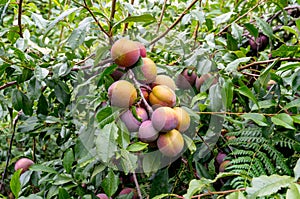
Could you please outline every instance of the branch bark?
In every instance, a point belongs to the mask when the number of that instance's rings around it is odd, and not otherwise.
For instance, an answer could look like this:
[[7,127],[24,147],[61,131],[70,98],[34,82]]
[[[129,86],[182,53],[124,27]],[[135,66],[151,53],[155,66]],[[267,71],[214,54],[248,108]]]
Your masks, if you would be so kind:
[[18,7],[18,19],[19,33],[20,37],[23,38],[22,22],[22,8],[23,0],[19,0]]
[[169,31],[173,29],[181,20],[187,13],[198,1],[199,0],[193,0],[191,4],[185,9],[177,19],[171,26],[167,28],[167,30],[157,37],[151,41],[148,45],[152,46],[150,45],[152,45],[161,39],[169,33]]

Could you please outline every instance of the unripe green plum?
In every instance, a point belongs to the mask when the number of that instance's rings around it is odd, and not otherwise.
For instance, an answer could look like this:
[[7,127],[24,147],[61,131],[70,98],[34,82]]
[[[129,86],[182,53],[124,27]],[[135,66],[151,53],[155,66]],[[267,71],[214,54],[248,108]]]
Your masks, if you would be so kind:
[[[201,86],[203,85],[205,81],[206,81],[213,76],[209,73],[206,74],[204,74],[199,77],[197,77],[195,82],[195,86],[198,92],[199,91],[200,91]],[[218,81],[218,80],[215,76],[212,83],[212,85],[217,83]]]
[[136,41],[136,43],[140,50],[140,56],[142,57],[146,57],[147,56],[147,52],[145,46],[141,43]]
[[174,91],[168,87],[164,85],[156,85],[152,90],[152,91],[149,96],[149,100],[151,105],[155,108],[162,106],[174,107],[176,104],[176,95]]
[[170,157],[174,157],[180,154],[180,153],[183,149],[184,145],[184,140],[181,134],[178,130],[174,129],[165,133],[161,133],[157,141],[157,145],[160,152],[164,155]]
[[192,87],[195,83],[197,76],[197,75],[195,71],[191,69],[185,68],[178,77],[177,76],[176,83],[177,87],[183,89],[188,89]]
[[[144,108],[138,107],[134,110],[130,110],[130,109],[123,113],[120,117],[120,118],[127,128],[129,132],[137,132],[141,124],[148,119],[148,115],[146,110]],[[140,119],[137,119],[138,118]]]
[[138,196],[135,189],[134,188],[130,188],[126,187],[127,188],[123,188],[120,192],[119,195],[130,195],[128,194],[133,193],[132,199],[138,199]]
[[114,106],[122,108],[127,108],[131,106],[135,101],[137,98],[137,92],[133,84],[125,80],[121,80],[114,82],[108,89],[108,97],[112,106]]
[[159,131],[158,131],[154,128],[151,120],[146,120],[140,125],[138,133],[138,137],[141,141],[149,143],[154,141],[158,138],[159,134]]
[[179,122],[176,113],[172,108],[168,107],[160,107],[156,109],[155,109],[152,114],[151,119],[153,127],[158,131],[162,132],[166,132],[176,128],[177,127]]
[[34,162],[30,159],[26,158],[22,158],[20,159],[16,162],[14,167],[15,171],[20,170],[18,169],[22,169],[22,172],[20,173],[23,173],[28,170],[30,166],[34,164]]
[[96,195],[99,199],[111,199],[111,197],[109,198],[105,193],[101,193]]
[[111,52],[111,56],[114,62],[118,65],[122,67],[129,67],[135,64],[138,60],[140,56],[140,49],[136,42],[130,40],[125,38],[122,38],[118,40],[112,45]]
[[166,75],[164,75],[160,74],[162,75],[157,75],[155,81],[153,82],[153,86],[159,85],[163,85],[167,86],[173,90],[174,92],[176,89],[176,85],[174,80],[170,77]]
[[187,111],[180,107],[175,107],[173,108],[177,116],[179,122],[176,128],[178,130],[182,133],[186,131],[189,128],[190,124],[190,117]]
[[135,67],[133,70],[135,74],[136,79],[140,82],[144,84],[148,84],[154,82],[156,78],[157,74],[157,68],[155,63],[149,58],[142,58],[143,64],[140,66]]

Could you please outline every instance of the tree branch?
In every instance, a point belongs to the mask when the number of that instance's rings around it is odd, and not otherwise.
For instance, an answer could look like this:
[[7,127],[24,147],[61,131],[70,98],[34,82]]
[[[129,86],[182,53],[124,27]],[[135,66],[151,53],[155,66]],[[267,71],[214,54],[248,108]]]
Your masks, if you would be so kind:
[[[123,34],[124,35],[126,33],[128,25],[128,23],[125,23],[123,31],[122,35]],[[131,0],[130,4],[131,3],[132,6],[134,4],[134,0]],[[128,17],[132,15],[128,14]]]
[[284,58],[277,58],[269,60],[261,61],[253,62],[244,66],[242,66],[237,69],[238,71],[242,71],[242,70],[250,68],[252,66],[257,65],[261,65],[271,63],[275,61],[300,61],[300,58],[297,58],[288,57]]
[[206,193],[201,194],[190,197],[192,198],[200,198],[204,196],[215,195],[223,195],[235,192],[241,191],[245,191],[247,189],[245,188],[239,188],[241,189],[228,190],[224,191],[220,191],[210,192],[210,191]]
[[198,1],[199,0],[193,0],[191,4],[185,9],[177,19],[171,26],[167,28],[167,30],[157,37],[151,41],[148,45],[152,45],[161,39],[169,33],[169,31],[173,29],[181,20],[184,16]]
[[22,23],[21,19],[22,17],[22,6],[23,0],[19,0],[18,7],[18,19],[19,33],[20,37],[23,38]]
[[0,90],[2,90],[13,85],[17,84],[17,81],[11,81],[13,82],[9,82],[1,86],[0,85]]
[[141,199],[143,199],[142,196],[139,184],[137,179],[136,174],[137,173],[133,172],[133,177],[134,181],[137,191],[138,197]]
[[111,5],[111,13],[109,23],[109,34],[111,38],[112,36],[112,27],[115,13],[116,9],[116,0],[112,0]]

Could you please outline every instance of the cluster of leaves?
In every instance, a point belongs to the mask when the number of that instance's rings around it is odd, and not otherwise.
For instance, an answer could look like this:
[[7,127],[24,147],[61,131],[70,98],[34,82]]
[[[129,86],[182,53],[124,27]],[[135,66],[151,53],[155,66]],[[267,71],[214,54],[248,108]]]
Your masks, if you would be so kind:
[[[257,1],[189,1],[179,0],[174,2],[141,0],[130,3],[117,1],[32,1],[0,0],[0,163],[0,196],[7,198],[13,195],[17,198],[95,198],[97,193],[103,192],[115,198],[123,187],[133,187],[141,191],[142,197],[159,198],[167,197],[188,198],[198,194],[209,197],[231,193],[227,198],[260,197],[276,194],[283,196],[299,196],[299,162],[300,96],[300,52],[299,44],[300,14],[299,0]],[[164,168],[151,169],[156,172],[145,174],[137,174],[137,181],[132,181],[135,159],[131,152],[142,150],[144,146],[130,146],[130,137],[114,123],[115,113],[107,103],[107,89],[113,81],[110,75],[116,66],[111,64],[109,50],[112,42],[123,35],[146,44],[149,51],[148,56],[156,62],[161,73],[178,74],[186,67],[195,67],[199,75],[213,72],[219,77],[218,84],[212,87],[208,84],[195,96],[188,92],[179,97],[189,97],[189,107],[197,125],[196,136],[187,144],[191,147],[181,158]],[[20,176],[20,172],[14,172],[13,165],[16,160],[24,156],[31,158],[37,163],[31,169]],[[227,154],[226,160],[231,161],[225,172],[220,174],[215,158],[220,151]],[[120,156],[122,172],[107,166],[108,162],[115,161],[115,145],[121,148]],[[269,39],[263,48],[253,48],[248,41],[257,39],[263,34]],[[154,159],[150,167],[155,166]]]

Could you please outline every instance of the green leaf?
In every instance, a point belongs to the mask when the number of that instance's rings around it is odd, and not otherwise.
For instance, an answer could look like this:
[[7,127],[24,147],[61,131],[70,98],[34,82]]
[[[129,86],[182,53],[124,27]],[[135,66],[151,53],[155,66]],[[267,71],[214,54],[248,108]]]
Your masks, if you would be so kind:
[[136,142],[132,144],[127,147],[127,150],[131,152],[136,152],[144,150],[146,147],[147,149],[148,144],[143,142]]
[[300,107],[300,99],[296,99],[292,101],[284,106],[283,109],[289,109],[295,107]]
[[300,158],[299,158],[296,164],[296,167],[295,165],[293,172],[294,170],[295,180],[296,181],[299,179],[300,175]]
[[217,84],[212,85],[209,89],[209,94],[208,98],[209,102],[209,106],[211,110],[217,112],[221,110],[222,108],[223,110],[223,105],[221,93],[221,87]]
[[46,115],[48,114],[48,103],[44,95],[42,94],[41,94],[38,101],[37,108],[37,114],[41,114]]
[[233,98],[233,94],[234,86],[231,80],[229,79],[227,79],[223,85],[222,88],[221,92],[223,101],[223,105],[227,110],[231,110]]
[[14,173],[11,178],[10,183],[10,188],[12,192],[16,199],[17,198],[19,197],[19,194],[21,190],[21,186],[20,177],[22,170],[20,169],[15,172]]
[[26,96],[28,95],[23,94],[22,98],[23,102],[23,106],[22,108],[25,115],[32,115],[33,113],[33,106],[32,101]]
[[60,81],[55,85],[54,90],[57,100],[61,103],[66,106],[67,105],[69,104],[71,96],[70,95],[70,91],[68,87],[68,85],[61,81]]
[[63,165],[67,173],[71,173],[72,165],[75,159],[74,160],[74,156],[72,148],[71,148],[64,154],[63,161]]
[[227,49],[231,51],[239,50],[238,49],[238,44],[237,40],[230,34],[228,33],[226,34],[227,38]]
[[194,139],[191,139],[188,135],[184,134],[183,133],[183,137],[186,145],[190,151],[191,155],[192,154],[196,151],[197,148],[193,140]]
[[135,171],[138,165],[137,164],[138,159],[137,155],[133,154],[135,153],[130,153],[130,152],[124,149],[120,149],[121,153],[121,163],[124,173],[127,174],[130,172],[131,172],[131,173]]
[[249,196],[249,198],[254,198],[258,197],[269,196],[273,194],[278,192],[281,189],[288,186],[293,183],[294,178],[289,176],[280,176],[276,174],[269,176],[264,175],[257,177],[252,178],[251,187],[246,187],[246,191]]
[[17,89],[15,89],[12,94],[12,104],[15,110],[20,111],[22,109],[23,105],[23,93]]
[[243,193],[244,192],[238,191],[233,193],[232,193],[226,196],[226,199],[246,199],[246,198]]
[[249,23],[245,23],[244,25],[251,35],[253,35],[256,39],[258,36],[259,31],[258,30],[253,24]]
[[267,121],[264,115],[257,113],[247,113],[241,116],[241,117],[245,119],[249,119],[253,121],[257,124],[261,126],[268,126],[267,122],[266,124]]
[[43,165],[38,164],[35,164],[31,165],[29,169],[33,171],[38,171],[48,173],[58,174],[58,172],[54,169],[50,167]]
[[34,71],[34,74],[37,79],[41,81],[41,80],[45,79],[48,75],[49,74],[49,70],[45,69],[46,68],[42,68],[38,66],[37,66]]
[[170,187],[169,180],[169,173],[167,168],[161,170],[156,173],[154,178],[151,184],[151,188],[150,190],[149,197],[152,198],[155,196],[160,195],[158,194],[168,193]]
[[292,116],[294,123],[300,124],[300,115],[294,115],[296,116]]
[[286,196],[287,199],[296,199],[300,198],[300,185],[296,183],[292,183],[287,191]]
[[293,118],[289,115],[285,113],[281,113],[281,114],[276,115],[272,117],[271,116],[271,121],[276,125],[282,126],[288,129],[290,129],[294,130],[295,128],[293,124]]
[[59,189],[58,199],[69,199],[70,197],[70,196],[67,191],[67,190],[61,187]]
[[149,14],[142,14],[144,15],[134,16],[129,16],[124,19],[123,20],[118,22],[115,25],[114,23],[114,27],[117,26],[122,23],[137,22],[152,22],[156,20],[156,18]]
[[73,51],[75,49],[84,42],[86,36],[86,32],[88,31],[90,24],[93,20],[93,18],[91,17],[87,17],[79,23],[78,27],[74,29],[70,36],[67,40],[67,42],[70,46]]
[[257,106],[257,104],[254,104],[252,108],[251,109],[252,111],[262,109],[271,108],[269,107],[274,107],[276,104],[274,100],[262,100],[264,101],[259,101]]
[[112,108],[110,107],[104,107],[102,108],[97,112],[96,117],[99,124],[100,128],[104,127],[105,125],[112,122],[113,120],[114,122],[114,116],[112,110]]
[[158,152],[154,152],[152,153],[145,153],[143,159],[143,171],[148,175],[149,175],[153,172],[154,172],[158,171],[161,167],[161,162],[162,154]]
[[238,67],[241,63],[245,63],[249,61],[251,58],[252,57],[242,57],[244,58],[240,58],[235,60],[227,65],[225,69],[226,72],[232,72],[236,71]]
[[277,64],[278,60],[275,61],[264,70],[263,71],[260,75],[258,79],[258,80],[263,87],[266,88],[267,85],[270,79],[270,70]]
[[264,34],[270,38],[274,37],[273,36],[273,30],[271,26],[265,21],[262,19],[258,17],[254,16],[255,19],[259,28],[261,29]]
[[281,45],[278,49],[272,51],[271,53],[273,57],[291,57],[295,56],[296,53],[299,52],[300,49],[299,46],[289,46],[285,44]]
[[108,163],[110,159],[114,156],[115,153],[118,149],[117,145],[116,140],[118,136],[118,128],[115,123],[110,123],[106,125],[105,124],[104,128],[100,129],[99,135],[97,136],[96,141],[96,147],[97,157],[99,157],[101,161],[105,162],[103,163]]
[[246,85],[241,86],[240,88],[238,88],[234,90],[240,93],[240,94],[245,96],[251,100],[256,104],[258,105],[258,102],[255,96],[251,91]]
[[110,170],[107,175],[104,179],[101,184],[101,186],[106,194],[108,195],[108,197],[112,196],[117,190],[118,189],[119,181],[119,176],[115,174],[112,170]]
[[67,10],[62,13],[54,20],[48,24],[47,28],[44,33],[43,40],[46,37],[50,30],[52,30],[56,24],[72,13],[80,9],[81,8],[72,8],[68,10]]

